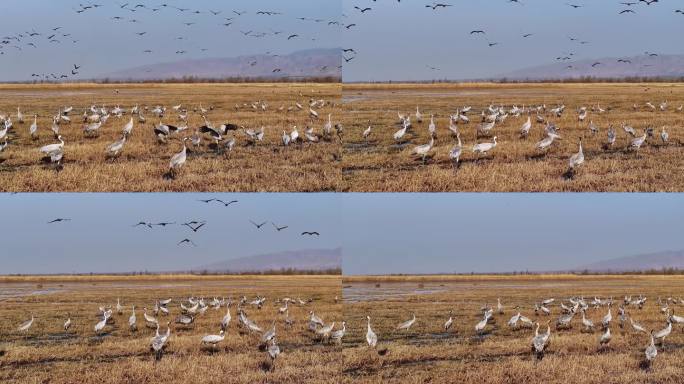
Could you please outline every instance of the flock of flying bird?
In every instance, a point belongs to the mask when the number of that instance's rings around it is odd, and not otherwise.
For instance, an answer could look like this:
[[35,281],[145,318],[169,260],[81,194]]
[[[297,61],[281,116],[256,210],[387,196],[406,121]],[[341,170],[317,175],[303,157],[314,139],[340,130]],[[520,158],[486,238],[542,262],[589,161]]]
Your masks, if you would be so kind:
[[[643,335],[649,340],[644,349],[644,358],[642,367],[649,369],[658,354],[658,347],[664,350],[666,338],[672,334],[674,324],[684,324],[684,317],[674,314],[674,305],[684,305],[684,300],[670,297],[666,299],[658,299],[659,310],[664,318],[662,327],[649,331],[633,317],[632,313],[642,310],[647,302],[647,298],[641,295],[639,297],[625,296],[623,301],[614,301],[612,297],[603,299],[596,297],[591,300],[580,297],[571,297],[559,303],[557,310],[553,308],[554,298],[547,298],[535,303],[533,307],[534,316],[525,316],[518,305],[512,315],[506,322],[507,327],[515,332],[534,328],[534,335],[529,342],[530,350],[537,359],[541,360],[551,344],[551,320],[545,321],[546,331],[540,332],[543,323],[540,317],[551,317],[555,311],[558,316],[554,323],[556,332],[561,333],[569,332],[575,325],[579,325],[582,333],[593,334],[597,329],[601,330],[600,335],[595,341],[599,349],[608,348],[613,337],[611,330],[616,322],[621,330],[630,329],[635,333]],[[477,337],[494,336],[491,330],[492,324],[497,322],[496,316],[505,316],[506,310],[499,297],[495,308],[488,305],[481,307],[481,319],[471,328]],[[371,325],[371,317],[367,315],[366,340],[369,347],[377,350],[380,355],[388,354],[388,348],[378,348],[379,338]],[[403,332],[407,338],[413,337],[408,332],[418,321],[414,313],[410,319],[397,325],[391,332]],[[452,310],[445,322],[439,326],[445,332],[457,332]],[[606,311],[599,321],[590,320],[587,313],[592,310],[597,311]],[[618,305],[616,317],[613,317],[613,305]]]
[[[576,59],[577,53],[574,49],[579,46],[584,46],[592,43],[573,36],[567,36],[571,46],[555,58],[555,61],[564,62]],[[636,7],[640,5],[648,6],[657,5],[660,0],[640,0],[629,2],[619,2],[620,9],[616,14],[623,15],[637,14]],[[501,45],[501,42],[492,40],[486,29],[481,28],[469,30],[469,36],[472,38],[482,38],[488,47],[493,48]],[[433,11],[445,10],[453,8],[458,9],[457,5],[444,2],[431,2],[423,6]],[[358,50],[355,48],[343,48],[344,61],[348,63],[355,59],[358,55]],[[353,8],[358,15],[365,15],[374,11],[372,6],[355,5]],[[563,3],[567,7],[569,11],[582,9],[586,7],[584,4]],[[524,6],[526,2],[519,0],[503,0],[501,2],[515,6]],[[528,40],[533,38],[537,33],[529,32],[520,34],[523,40]],[[622,58],[617,60],[617,63],[624,65],[632,65],[632,61],[628,59]],[[348,25],[346,29],[356,26],[363,20],[355,17],[354,22]],[[433,71],[438,71],[442,70],[438,66],[427,64],[425,66]],[[589,69],[596,68],[605,64],[596,60]],[[645,55],[649,58],[659,57],[658,54],[646,51]],[[673,13],[684,15],[684,9],[675,9]],[[577,67],[571,64],[566,66],[566,70],[573,70]],[[647,63],[641,67],[649,67],[653,64]],[[451,35],[445,35],[450,39],[454,37]],[[378,0],[372,0],[374,4]],[[482,18],[488,19],[486,15]],[[345,18],[349,15],[343,15]]]
[[[265,46],[282,48],[285,42],[307,38],[315,43],[322,34],[311,30],[312,26],[304,26],[297,32],[277,28],[281,25],[291,26],[288,19],[293,18],[299,23],[308,23],[330,27],[340,27],[339,21],[318,17],[296,17],[277,10],[259,9],[253,10],[232,9],[228,10],[218,9],[201,10],[167,3],[156,4],[144,1],[135,3],[103,4],[93,3],[82,3],[73,10],[76,14],[92,21],[100,19],[120,25],[122,30],[136,28],[129,38],[121,36],[122,40],[130,39],[130,44],[141,45],[141,55],[146,56],[161,54],[168,56],[169,52],[175,52],[175,55],[200,55],[210,51],[220,49],[205,47],[206,36],[200,36],[192,30],[196,26],[220,28],[217,33],[230,33],[230,39],[240,38],[265,40],[259,46]],[[85,45],[82,40],[74,36],[75,32],[66,33],[64,25],[51,27],[37,28],[9,34],[0,38],[0,57],[7,56],[16,57],[27,50],[38,50],[45,46],[63,46],[63,50],[73,50],[63,45],[67,43],[76,46]],[[50,71],[31,74],[31,81],[56,82],[78,79],[80,66],[77,65],[67,71]],[[304,73],[302,68],[298,72],[284,73],[282,68],[273,68],[272,74],[293,77],[304,77],[324,75],[341,69],[324,66],[316,69],[317,73]],[[156,34],[154,28],[146,28],[147,24],[160,23],[171,30],[178,30],[178,33]],[[266,55],[275,58],[281,56],[266,48]],[[237,27],[240,34],[229,32]],[[177,21],[178,17],[187,18],[182,21]]]
[[[561,105],[551,108],[543,104],[536,106],[508,107],[491,105],[481,110],[481,123],[475,124],[474,131],[476,139],[494,136],[491,142],[475,143],[470,150],[479,158],[494,151],[498,145],[495,128],[504,124],[509,117],[518,118],[526,118],[519,130],[520,139],[525,140],[532,134],[533,121],[542,125],[542,139],[534,144],[534,149],[544,156],[556,141],[561,139],[561,128],[552,120],[562,118],[567,106]],[[606,130],[607,137],[602,149],[607,150],[615,147],[619,130],[625,131],[629,139],[626,150],[638,152],[640,148],[648,143],[648,139],[658,134],[662,145],[670,144],[670,135],[664,126],[657,133],[653,127],[644,127],[642,132],[623,122],[621,129],[610,125]],[[465,150],[461,137],[461,130],[460,126],[470,124],[472,118],[467,115],[474,110],[470,105],[456,110],[456,113],[448,117],[448,133],[458,141],[447,154],[457,167]],[[413,114],[398,114],[398,124],[401,128],[392,135],[393,140],[399,144],[406,144],[406,136],[414,127],[412,119],[419,124],[424,123],[425,117],[418,106]],[[593,136],[598,134],[602,129],[591,119],[590,114],[600,115],[609,112],[598,104],[590,108],[583,106],[577,109],[577,124],[586,124],[586,133]],[[430,139],[429,143],[415,146],[411,152],[422,159],[424,164],[427,157],[433,149],[438,130],[434,115],[431,114],[427,129]],[[580,137],[577,152],[568,157],[568,166],[571,173],[586,161],[581,138]],[[666,112],[670,107],[667,101],[656,107],[653,103],[649,102],[644,105],[633,104],[632,108],[636,111],[644,109],[655,112]],[[369,126],[362,133],[363,140],[368,142],[373,133],[373,127]],[[684,106],[674,108],[675,112],[682,113]]]
[[[144,125],[147,121],[146,113],[151,115],[159,121],[151,127],[148,134],[155,137],[160,145],[168,143],[169,139],[178,137],[183,146],[181,151],[172,155],[169,162],[169,167],[165,177],[174,178],[188,159],[188,140],[195,150],[199,150],[203,139],[207,139],[212,142],[216,153],[229,155],[235,147],[238,133],[242,133],[247,145],[254,146],[264,142],[266,133],[265,126],[258,129],[244,127],[234,123],[213,124],[208,118],[208,113],[214,110],[213,106],[205,109],[201,104],[190,111],[181,104],[168,108],[162,105],[141,107],[137,104],[128,110],[119,106],[112,108],[93,105],[85,108],[81,118],[83,138],[88,139],[97,138],[112,116],[117,120],[128,120],[123,125],[120,132],[121,138],[106,146],[103,154],[107,159],[114,160],[122,155],[136,125]],[[280,141],[284,147],[297,144],[301,147],[305,143],[314,144],[322,141],[332,141],[336,136],[341,137],[341,125],[332,123],[332,115],[328,114],[326,121],[322,123],[322,131],[319,135],[313,126],[319,119],[318,109],[334,105],[335,103],[321,99],[312,99],[307,102],[295,102],[287,108],[283,105],[277,109],[277,113],[306,113],[312,126],[306,126],[301,135],[296,125],[288,132],[284,130]],[[44,156],[42,160],[54,163],[59,171],[67,148],[64,138],[60,131],[61,126],[69,125],[78,118],[73,116],[74,107],[69,106],[60,109],[52,116],[50,130],[57,143],[45,145],[37,149]],[[21,126],[29,122],[27,134],[33,142],[40,139],[41,132],[38,122],[38,114],[33,114],[31,119],[25,116],[19,106],[15,115],[0,113],[0,153],[6,150],[11,142],[21,134],[15,127],[15,122]],[[268,111],[270,105],[264,101],[256,101],[250,104],[235,105],[236,112],[242,109],[264,113]],[[186,131],[193,131],[188,125],[190,113],[197,113],[205,123],[195,129],[193,135],[188,135]],[[175,112],[174,118],[180,123],[178,126],[163,122],[166,116]]]
[[[186,227],[192,234],[196,234],[201,230],[207,226],[207,220],[195,220],[184,222],[168,222],[164,221],[156,222],[146,220],[142,220],[132,226],[136,228],[140,227],[148,229],[173,227],[176,226]],[[226,201],[216,198],[202,199],[197,201],[206,204],[220,205],[227,208],[240,202],[237,200]],[[271,221],[271,225],[277,233],[290,229],[290,225],[279,225]],[[47,224],[69,223],[73,219],[60,217],[48,221]],[[270,221],[256,222],[250,219],[248,222],[258,230],[261,230]],[[305,237],[320,237],[320,231],[302,231],[300,236]],[[197,245],[191,238],[185,238],[177,243],[177,246],[185,245],[189,245],[196,247]]]
[[[99,306],[97,313],[98,321],[92,325],[93,334],[98,337],[110,337],[115,330],[121,332],[127,329],[132,335],[146,328],[156,331],[149,341],[149,347],[156,360],[160,360],[169,346],[172,333],[172,322],[176,333],[181,333],[195,328],[195,320],[199,317],[209,316],[212,311],[218,312],[225,307],[225,314],[215,323],[219,333],[206,334],[198,340],[201,348],[213,352],[218,351],[219,344],[225,340],[232,321],[231,306],[237,304],[236,315],[240,334],[256,335],[260,350],[265,352],[270,360],[269,370],[275,369],[275,360],[282,351],[277,343],[276,322],[284,323],[284,328],[292,332],[297,321],[288,313],[290,305],[304,308],[315,303],[313,299],[292,298],[286,297],[273,300],[273,306],[278,309],[270,329],[261,328],[247,313],[247,309],[258,311],[268,307],[267,298],[263,296],[258,296],[252,299],[242,296],[236,303],[231,299],[216,296],[209,300],[202,297],[190,297],[186,299],[170,298],[154,300],[153,306],[143,308],[142,320],[138,318],[135,305],[124,306],[118,298],[115,306]],[[322,343],[335,343],[340,344],[346,332],[345,322],[335,330],[335,322],[324,322],[321,317],[315,314],[314,310],[310,310],[306,320],[307,328],[316,340]],[[46,327],[47,318],[41,325],[36,323],[36,317],[32,315],[29,319],[18,325],[16,329],[27,338],[29,333],[40,332],[40,327]],[[69,313],[63,317],[63,328],[65,333],[71,332],[76,324]],[[160,332],[161,325],[166,325],[166,331]],[[172,312],[176,312],[177,316],[171,321]],[[127,322],[124,321],[126,313],[130,313]],[[179,303],[176,308],[171,307],[175,302]],[[339,300],[335,296],[335,304]]]

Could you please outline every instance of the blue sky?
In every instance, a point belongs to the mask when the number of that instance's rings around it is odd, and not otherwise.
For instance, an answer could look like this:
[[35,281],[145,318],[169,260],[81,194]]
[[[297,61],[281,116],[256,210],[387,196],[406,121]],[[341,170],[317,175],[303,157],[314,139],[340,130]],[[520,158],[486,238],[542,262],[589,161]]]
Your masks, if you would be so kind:
[[[19,80],[31,80],[31,73],[69,73],[74,63],[82,66],[78,78],[87,78],[141,65],[185,59],[209,57],[230,57],[265,53],[284,54],[303,49],[339,47],[340,27],[327,22],[340,20],[342,3],[338,0],[194,0],[177,0],[95,1],[103,6],[78,14],[79,4],[93,4],[82,0],[3,0],[0,37],[15,37],[20,34],[24,35],[20,42],[11,39],[9,45],[0,45],[0,81]],[[270,34],[263,38],[246,37],[239,31],[248,32]],[[283,14],[268,16],[255,14],[260,10],[276,11]],[[50,43],[48,37],[54,34],[59,43]],[[287,40],[289,34],[299,34],[299,38]],[[190,9],[183,13],[171,7]],[[138,4],[145,4],[147,8],[133,8]],[[232,11],[247,12],[240,17]],[[183,50],[188,51],[183,56],[175,53]],[[140,32],[148,32],[143,37],[136,36]],[[210,10],[222,13],[213,16]],[[120,8],[124,3],[130,3],[126,8]],[[197,23],[190,27],[183,23]],[[166,2],[170,7],[159,7]],[[156,12],[150,10],[156,7],[161,9]],[[123,17],[119,22],[112,17]],[[234,23],[226,28],[223,23]],[[325,20],[316,23],[313,19]],[[149,49],[154,53],[143,53]],[[33,32],[41,34],[32,37]],[[61,26],[58,31],[51,30]]]
[[[673,12],[684,5],[680,0],[662,0],[649,6],[641,2],[631,8],[637,13],[618,15],[620,11],[629,8],[616,1],[575,1],[583,7],[575,10],[564,0],[522,0],[522,5],[505,0],[445,1],[454,7],[431,10],[425,0],[304,0],[184,0],[168,1],[169,7],[159,7],[165,1],[139,0],[121,8],[126,1],[100,1],[104,6],[78,14],[79,4],[91,4],[80,0],[3,0],[3,22],[0,26],[0,37],[9,37],[10,44],[0,45],[0,81],[30,80],[32,73],[69,73],[74,63],[82,66],[76,79],[84,79],[136,66],[191,58],[228,57],[266,53],[283,54],[303,49],[339,47],[354,48],[358,55],[344,67],[344,81],[382,80],[459,79],[485,78],[536,65],[553,63],[557,57],[572,53],[577,60],[638,55],[647,51],[662,54],[683,54],[680,37],[684,34],[684,14]],[[267,33],[264,38],[246,37],[240,32]],[[283,14],[268,16],[255,14],[260,10],[272,10]],[[470,35],[470,30],[484,30],[486,35]],[[47,37],[53,34],[60,43],[51,43]],[[328,25],[328,21],[340,21],[344,26]],[[289,34],[299,34],[299,38],[287,40]],[[361,14],[355,7],[372,9]],[[24,34],[21,41],[10,39]],[[145,4],[146,8],[133,8],[138,4]],[[183,13],[172,7],[189,9]],[[137,32],[148,32],[143,37],[137,36]],[[247,12],[239,17],[234,11]],[[214,16],[209,10],[222,12]],[[187,27],[183,23],[197,23]],[[119,22],[112,17],[123,17]],[[490,48],[487,43],[498,43]],[[179,56],[176,51],[187,51]]]
[[[486,78],[523,68],[555,62],[555,58],[566,53],[574,53],[576,59],[588,59],[640,55],[646,51],[664,54],[683,54],[684,48],[680,40],[684,33],[684,15],[673,11],[684,8],[684,2],[677,0],[662,0],[649,6],[641,3],[631,7],[636,13],[619,15],[620,11],[628,8],[616,0],[576,0],[521,0],[522,5],[503,0],[448,0],[444,2],[455,6],[433,10],[424,6],[432,1],[420,0],[405,0],[400,3],[394,0],[345,0],[343,23],[357,25],[343,31],[343,47],[356,49],[358,56],[344,66],[344,81],[360,81],[413,80],[443,78],[457,79]],[[471,30],[484,30],[486,35],[470,35]],[[583,5],[579,10],[571,8],[568,3]],[[354,6],[373,9],[361,13]],[[521,36],[529,33],[534,34],[526,39]],[[490,48],[488,42],[499,44]],[[440,68],[432,71],[428,66]],[[572,42],[569,37],[578,39]]]
[[[612,258],[668,250],[684,249],[681,231],[684,214],[684,197],[680,194],[280,194],[175,194],[0,194],[2,246],[0,274],[17,273],[119,272],[146,270],[180,270],[255,254],[316,248],[343,248],[343,268],[345,274],[506,272],[516,270],[558,270]],[[131,227],[139,221],[181,222],[206,219],[208,225],[196,234],[179,225],[152,229]],[[278,234],[269,223],[258,231],[248,221],[271,221],[291,227]],[[227,208],[215,203],[207,205],[196,200],[205,198],[237,199],[238,203]],[[197,243],[197,247],[178,247],[177,242],[187,237]],[[321,238],[301,237],[300,232],[318,230]],[[59,217],[72,218],[70,222],[51,224],[46,222]]]
[[[21,273],[120,272],[147,270],[176,270],[194,267],[245,256],[290,250],[333,248],[341,246],[337,233],[339,226],[339,196],[330,194],[171,194],[0,194],[2,247],[0,254],[0,274]],[[187,227],[175,226],[151,229],[131,226],[141,221],[166,222],[184,222],[193,220],[206,220],[208,224],[194,235]],[[281,226],[288,225],[288,229],[278,232],[269,223],[259,231],[248,221],[272,221]],[[227,207],[214,203],[206,205],[197,199],[220,198],[228,201],[236,199],[239,203]],[[185,237],[192,239],[198,247],[176,245]],[[301,231],[320,231],[320,238],[300,236]],[[71,222],[47,224],[47,222],[59,217],[72,218]]]
[[374,194],[348,195],[343,201],[343,240],[344,248],[343,269],[345,274],[437,273],[501,272],[527,270],[557,270],[576,267],[595,261],[660,251],[684,249],[684,241],[681,235],[684,212],[684,196],[676,194],[455,194]]

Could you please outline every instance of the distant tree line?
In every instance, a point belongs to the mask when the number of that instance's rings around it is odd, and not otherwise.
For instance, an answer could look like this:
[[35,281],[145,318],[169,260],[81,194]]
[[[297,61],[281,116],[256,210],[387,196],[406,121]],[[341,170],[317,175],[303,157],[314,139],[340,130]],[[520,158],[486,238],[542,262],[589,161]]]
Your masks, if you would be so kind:
[[[342,275],[342,268],[334,268],[319,270],[303,270],[291,268],[279,269],[260,271],[248,271],[232,272],[228,270],[219,271],[207,270],[199,270],[164,272],[136,271],[130,272],[106,273],[84,273],[56,274],[60,276],[99,276],[103,275],[110,276],[154,276],[177,275],[181,274],[199,276],[228,276],[263,275],[261,276],[278,275]],[[12,277],[35,276],[31,274],[10,274],[6,275]],[[48,273],[42,276],[50,276]]]
[[660,269],[651,269],[636,271],[594,271],[584,270],[580,272],[577,272],[577,274],[582,275],[604,275],[608,274],[613,275],[684,275],[684,269],[680,269],[671,267],[664,267]]
[[511,79],[507,78],[489,79],[478,79],[460,80],[442,79],[409,81],[380,81],[358,82],[359,83],[382,84],[449,84],[472,83],[518,84],[525,83],[557,83],[561,84],[566,83],[570,84],[575,83],[663,83],[684,82],[684,76],[666,77],[652,77],[644,76],[622,77],[604,77],[582,76],[581,77],[565,78],[532,79],[528,78],[524,79]]
[[232,272],[228,270],[220,271],[211,271],[207,270],[195,271],[189,271],[186,273],[193,275],[211,276],[214,275],[342,275],[342,271],[341,268],[337,268],[320,270],[302,270],[290,268],[285,269],[260,271],[252,271]]
[[[530,271],[492,272],[456,272],[449,275],[454,276],[537,276],[561,274],[584,276],[607,275],[614,275],[618,276],[625,275],[684,275],[684,269],[680,269],[671,267],[664,267],[659,269],[658,268],[643,270],[624,270],[616,271],[608,270],[594,271],[586,269],[578,271]],[[398,277],[407,276],[415,276],[415,274],[393,274],[389,275]],[[433,275],[438,276],[448,275],[450,274],[439,273],[435,274],[420,274],[423,276],[429,276]]]
[[262,83],[341,83],[341,76],[289,77],[237,77],[215,78],[207,78],[191,76],[185,76],[187,77],[160,79],[147,79],[143,80],[123,79],[113,79],[109,78],[85,80],[57,81],[42,80],[7,82],[5,84],[58,84],[81,83],[110,84],[190,84],[207,83],[212,84],[233,83],[237,84]]

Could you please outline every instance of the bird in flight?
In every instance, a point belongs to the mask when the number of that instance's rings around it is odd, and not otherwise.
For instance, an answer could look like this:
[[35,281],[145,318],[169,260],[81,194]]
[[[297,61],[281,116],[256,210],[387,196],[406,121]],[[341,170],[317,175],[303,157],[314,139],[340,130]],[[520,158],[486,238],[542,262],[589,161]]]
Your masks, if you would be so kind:
[[177,224],[174,222],[161,222],[159,223],[153,224],[151,225],[165,227],[168,226]]
[[450,7],[452,6],[451,4],[441,3],[434,3],[431,5],[425,5],[426,8],[431,8],[434,10],[441,7],[442,8]]
[[373,9],[369,7],[363,8],[358,7],[360,6],[355,6],[354,9],[356,9],[360,11],[362,13],[364,13],[371,10]]
[[280,227],[274,223],[272,222],[273,227],[279,232],[283,230],[288,228],[288,226],[284,226]]
[[184,245],[182,244],[187,244],[191,245],[195,247],[198,246],[191,240],[186,238],[181,241],[177,243],[177,246]]
[[319,233],[314,231],[315,232],[310,232],[304,231],[306,232],[302,232],[301,235],[302,236],[308,235],[309,236],[320,236],[320,234]]
[[63,218],[58,218],[48,222],[48,224],[58,223],[62,222],[66,222],[71,221],[71,219]]
[[251,220],[250,221],[257,229],[261,229],[266,223],[267,225],[267,222],[264,222],[260,224],[258,224],[255,222]]
[[227,207],[233,204],[238,203],[238,200],[234,200],[227,202],[224,201],[219,199],[215,199],[215,201],[220,203]]
[[184,223],[183,226],[186,226],[196,233],[199,229],[206,225],[206,222],[196,223],[198,222],[194,222],[190,223]]

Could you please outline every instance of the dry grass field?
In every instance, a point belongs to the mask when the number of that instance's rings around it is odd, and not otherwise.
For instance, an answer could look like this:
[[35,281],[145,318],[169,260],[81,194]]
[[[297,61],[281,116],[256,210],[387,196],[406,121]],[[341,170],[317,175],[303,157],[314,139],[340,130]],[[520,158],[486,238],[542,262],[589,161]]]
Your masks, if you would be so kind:
[[[339,117],[340,86],[336,84],[194,84],[68,85],[0,85],[0,115],[11,116],[14,125],[9,134],[9,146],[0,153],[0,191],[83,192],[188,192],[192,191],[287,192],[332,191],[340,188],[340,146],[336,135],[314,144],[304,143],[283,147],[281,137],[284,130],[289,133],[295,125],[303,139],[306,126],[312,126],[319,137],[330,113],[334,123]],[[207,110],[207,119],[216,126],[229,122],[248,129],[266,129],[263,141],[251,146],[242,130],[228,133],[221,144],[234,136],[236,143],[231,154],[220,153],[209,135],[203,135],[200,148],[189,150],[187,162],[175,179],[164,178],[171,157],[182,150],[181,139],[192,135],[204,122],[199,112],[200,105]],[[129,111],[136,104],[150,109],[142,112],[147,121],[141,124],[134,115],[135,127],[119,158],[112,160],[105,157],[105,148],[122,137],[122,129],[129,120],[129,113],[120,118],[112,117],[101,127],[99,137],[85,138],[83,130],[83,112],[92,105],[112,109],[118,105]],[[59,127],[66,143],[62,171],[56,172],[57,167],[41,162],[40,146],[58,142],[51,131],[52,119],[61,108],[74,107],[70,115],[72,122]],[[188,129],[170,137],[167,144],[158,144],[152,128],[161,121],[150,112],[156,106],[167,107],[164,124],[183,126],[172,106],[180,105],[188,110]],[[313,122],[308,115],[310,100],[323,100],[326,106],[314,108],[321,116]],[[32,140],[28,130],[38,114],[38,140]],[[24,115],[24,125],[17,122],[17,106]],[[268,105],[265,111],[260,108],[262,104]],[[302,111],[294,106],[300,102]]]
[[[396,85],[344,84],[343,89],[345,139],[343,153],[343,175],[346,190],[362,192],[431,192],[485,191],[490,192],[566,191],[684,191],[684,112],[676,110],[684,103],[684,84],[474,84]],[[528,138],[521,138],[520,130],[527,117],[527,113],[517,117],[510,115],[502,124],[497,124],[489,135],[476,138],[476,127],[481,121],[481,112],[491,105],[504,106],[507,112],[513,106],[547,105],[547,113],[542,116],[559,127],[561,136],[544,155],[534,147],[545,136],[544,125],[536,122],[536,112],[531,115],[533,125]],[[448,154],[457,141],[448,129],[449,117],[466,106],[472,106],[469,124],[459,124],[463,148],[460,167],[455,168]],[[623,121],[634,127],[638,136],[648,127],[654,128],[654,137],[650,137],[638,153],[627,149],[632,139],[622,128]],[[437,138],[425,164],[411,153],[415,146],[429,143],[428,124],[433,113],[435,117]],[[567,174],[569,157],[577,152],[580,137],[584,139],[584,153],[586,160],[571,177]],[[393,134],[400,129],[398,113],[411,116],[413,126],[399,143],[393,139]],[[471,147],[477,143],[492,142],[493,136],[497,136],[498,146],[478,160]],[[617,130],[617,138],[613,147],[604,149],[609,124]],[[560,105],[566,105],[565,113],[559,119],[548,111]],[[588,116],[582,124],[578,120],[578,109],[588,107]],[[670,137],[668,145],[661,144],[660,132],[664,126]],[[599,132],[593,136],[588,127],[591,120],[598,126]],[[415,117],[416,107],[420,108],[424,122],[417,123]],[[368,140],[364,140],[363,133],[369,125],[373,128]],[[656,112],[645,106],[648,101],[655,106]],[[664,111],[659,110],[662,102],[669,103]],[[606,111],[598,113],[598,106]]]
[[[343,278],[344,315],[347,322],[348,334],[344,341],[344,382],[353,383],[676,383],[681,382],[681,367],[684,360],[684,332],[681,325],[674,326],[650,369],[643,367],[644,351],[650,340],[648,334],[635,332],[629,323],[620,329],[617,312],[626,294],[636,300],[639,294],[649,298],[642,310],[628,305],[625,310],[634,320],[648,330],[660,330],[666,326],[666,315],[662,313],[657,299],[676,298],[678,304],[668,304],[680,316],[684,309],[679,299],[684,286],[684,279],[678,276],[557,276],[480,277],[426,276],[420,277],[347,277]],[[608,306],[587,309],[587,315],[597,326],[593,333],[583,333],[581,313],[574,316],[569,330],[556,330],[555,323],[561,313],[560,302],[569,305],[568,298],[582,295],[588,303],[596,298],[613,298],[611,331],[612,339],[608,346],[600,348],[601,320],[608,311]],[[549,320],[551,325],[550,345],[542,360],[537,360],[531,352],[530,344],[535,329],[523,328],[514,331],[506,323],[516,313],[515,306],[520,306],[521,313],[541,323],[544,331]],[[475,326],[482,318],[481,306],[493,306],[495,314],[481,337],[475,331]],[[370,349],[366,343],[366,316],[371,316],[371,327],[378,336],[377,350]],[[548,298],[557,299],[550,305],[551,315],[534,315],[534,304]],[[394,330],[397,325],[411,318],[414,312],[417,320],[407,332]],[[453,327],[446,333],[442,327],[450,316],[453,310]],[[497,313],[497,298],[501,298],[505,314]],[[386,349],[386,355],[376,353]]]
[[[334,302],[336,297],[341,297],[340,276],[280,276],[196,277],[175,276],[171,277],[151,277],[3,278],[0,282],[0,304],[3,310],[0,331],[0,383],[217,383],[324,383],[340,381],[341,363],[341,347],[318,341],[308,329],[309,311],[313,311],[326,322],[341,322],[343,304]],[[207,302],[215,297],[231,297],[235,302],[231,307],[232,318],[225,340],[213,351],[199,347],[202,336],[219,333],[219,324],[227,309],[208,308],[204,315],[197,316],[193,327],[183,327],[172,322],[180,312],[179,302],[186,303],[189,296],[204,297]],[[261,310],[246,303],[243,310],[262,328],[268,331],[275,320],[277,341],[282,353],[276,361],[275,371],[267,371],[268,353],[259,350],[260,335],[244,333],[238,326],[236,303],[244,294],[251,302],[257,295],[268,298]],[[160,361],[156,361],[150,351],[150,340],[155,331],[144,326],[143,307],[153,308],[155,300],[172,298],[169,316],[158,315],[162,333],[166,331],[166,322],[171,321],[171,333],[165,353]],[[305,305],[289,304],[289,316],[296,321],[291,327],[286,326],[275,301],[286,297],[313,300]],[[97,314],[99,306],[112,306],[114,323],[106,327],[99,337],[93,328],[100,318]],[[132,332],[127,328],[132,305],[136,305],[138,332]],[[17,326],[33,314],[36,320],[26,335],[17,331]],[[73,324],[67,333],[61,328],[69,315]],[[117,297],[125,308],[122,315],[116,315]]]

